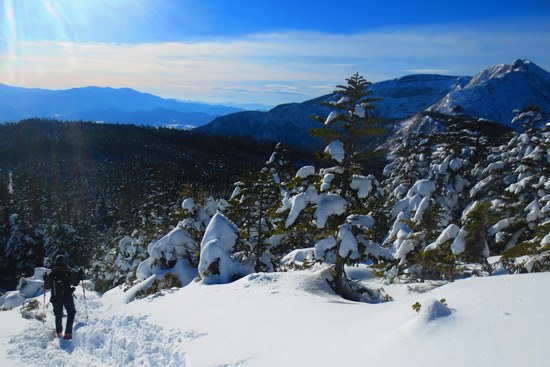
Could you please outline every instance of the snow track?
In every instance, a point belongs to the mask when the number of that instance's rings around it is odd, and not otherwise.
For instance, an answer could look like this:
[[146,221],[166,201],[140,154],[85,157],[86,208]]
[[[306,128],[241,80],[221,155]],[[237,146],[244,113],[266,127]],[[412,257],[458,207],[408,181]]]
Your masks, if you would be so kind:
[[51,305],[48,309],[46,323],[32,322],[23,334],[13,337],[10,341],[9,357],[20,361],[26,365],[33,366],[88,366],[92,367],[119,366],[186,366],[186,354],[181,351],[180,344],[192,338],[176,330],[166,334],[162,327],[148,322],[146,316],[134,316],[110,315],[105,317],[106,310],[100,298],[96,296],[87,300],[89,319],[87,323],[83,299],[79,297],[76,301],[77,313],[72,341],[68,341],[54,337],[54,320]]

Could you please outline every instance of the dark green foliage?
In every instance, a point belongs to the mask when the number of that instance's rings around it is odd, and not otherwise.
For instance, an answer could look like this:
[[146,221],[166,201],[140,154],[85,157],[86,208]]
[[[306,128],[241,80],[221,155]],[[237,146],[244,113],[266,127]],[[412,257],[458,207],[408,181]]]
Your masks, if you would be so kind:
[[495,214],[491,212],[491,202],[478,202],[473,209],[469,211],[463,228],[468,232],[466,239],[466,247],[464,253],[460,255],[464,257],[469,261],[478,262],[490,255],[484,253],[485,249],[488,248],[487,237],[487,230],[491,225],[495,223],[497,218]]
[[[118,243],[118,239],[136,230],[143,234],[147,243],[166,233],[166,229],[182,218],[177,213],[182,197],[182,188],[192,186],[219,196],[227,195],[230,185],[242,173],[260,169],[262,162],[260,158],[270,155],[272,145],[259,143],[240,138],[226,138],[170,129],[76,122],[63,123],[52,120],[31,119],[15,124],[0,125],[0,244],[0,287],[13,288],[20,275],[30,274],[35,266],[42,266],[42,257],[64,252],[81,265],[89,268],[92,277],[99,276],[104,269],[97,267]],[[11,236],[18,244],[17,258],[6,252],[5,245]],[[18,229],[10,227],[9,218],[13,213],[18,215]]]
[[276,147],[270,159],[259,172],[246,174],[241,177],[240,181],[235,184],[235,191],[229,202],[229,206],[227,210],[227,217],[240,228],[240,240],[236,247],[235,252],[241,252],[240,256],[254,262],[254,271],[272,271],[275,265],[271,259],[272,255],[267,240],[276,232],[277,218],[276,212],[282,193],[292,176],[292,166],[286,156],[286,149],[279,143]]
[[446,243],[442,244],[435,249],[428,251],[422,251],[418,254],[417,254],[414,262],[421,265],[422,269],[419,281],[423,281],[427,279],[441,279],[454,282],[457,271],[457,257],[451,252],[451,240]]
[[150,295],[154,295],[158,294],[163,290],[169,290],[173,288],[181,288],[182,284],[178,277],[171,273],[166,273],[163,277],[159,279],[155,279],[151,285],[151,286],[145,289],[138,291],[135,296],[138,299],[144,298]]
[[41,308],[41,302],[36,299],[34,299],[27,302],[22,306],[21,307],[20,311],[23,318],[28,319],[35,319],[40,321],[44,321],[46,316],[42,311]]
[[[365,203],[360,200],[350,187],[353,175],[362,173],[361,158],[367,157],[360,152],[359,145],[366,137],[383,134],[385,130],[381,125],[382,120],[371,115],[371,111],[374,107],[373,103],[379,99],[372,98],[369,89],[370,83],[357,73],[346,79],[347,85],[338,85],[335,94],[341,99],[335,102],[327,102],[323,104],[334,109],[327,117],[314,116],[313,119],[324,124],[321,128],[309,130],[312,136],[328,142],[338,140],[343,144],[344,156],[342,161],[338,162],[342,170],[342,174],[336,174],[330,185],[336,193],[347,201],[346,212],[339,218],[331,217],[324,229],[326,235],[334,235],[336,239],[339,227],[344,221],[347,215],[366,213]],[[340,241],[338,240],[334,250],[336,259],[333,271],[333,279],[331,285],[337,294],[344,295],[346,291],[346,277],[344,269],[345,264],[357,261],[340,255]]]

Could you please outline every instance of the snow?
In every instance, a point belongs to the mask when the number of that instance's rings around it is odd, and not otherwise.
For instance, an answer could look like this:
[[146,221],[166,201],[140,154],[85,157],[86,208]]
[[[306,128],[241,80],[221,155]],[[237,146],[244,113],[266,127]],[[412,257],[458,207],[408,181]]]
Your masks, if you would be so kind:
[[434,182],[430,180],[425,179],[423,180],[418,180],[413,186],[410,190],[408,196],[411,197],[414,195],[419,195],[423,197],[425,197],[429,196],[434,192],[436,188]]
[[314,252],[314,248],[305,248],[303,249],[297,249],[292,251],[283,257],[281,261],[282,264],[288,266],[291,264],[295,264],[302,265],[306,261],[314,261],[315,257]]
[[463,163],[462,159],[454,158],[449,163],[449,168],[454,171],[456,172],[462,167]]
[[346,222],[350,223],[352,225],[361,226],[365,228],[371,228],[374,226],[375,222],[374,218],[370,215],[359,215],[355,214],[347,217]]
[[358,116],[360,118],[365,118],[366,116],[366,111],[364,107],[360,105],[356,105],[354,111],[354,115]]
[[[550,306],[550,297],[544,297],[550,278],[550,273],[510,275],[460,280],[437,288],[428,284],[395,284],[383,286],[395,300],[387,303],[367,304],[342,300],[331,292],[325,280],[326,270],[314,272],[300,272],[253,274],[231,284],[210,286],[198,283],[126,304],[111,302],[117,295],[109,292],[101,297],[93,292],[86,292],[89,320],[85,323],[83,294],[80,286],[76,294],[77,316],[73,342],[54,339],[48,330],[53,327],[53,313],[49,306],[45,324],[35,320],[24,320],[17,309],[0,313],[0,360],[3,367],[56,366],[287,366],[367,365],[419,367],[441,365],[452,367],[471,365],[494,367],[509,367],[521,365],[544,365],[548,355],[545,348],[550,321],[545,315]],[[380,279],[372,278],[364,281],[374,287],[381,287]],[[417,302],[422,306],[417,314],[410,306]]]
[[345,102],[349,102],[349,98],[347,96],[343,96],[337,101],[339,102],[336,102],[337,105],[347,103]]
[[430,180],[424,179],[422,180],[418,180],[408,192],[406,197],[396,202],[392,209],[391,215],[394,218],[402,214],[407,216],[414,211],[416,211],[415,215],[417,220],[421,220],[423,216],[423,212],[427,209],[429,203],[430,197],[436,188],[434,182]]
[[338,252],[340,256],[344,258],[348,257],[351,259],[359,259],[359,254],[358,250],[357,241],[351,230],[351,225],[347,224],[339,227],[338,236],[340,243],[339,251]]
[[494,179],[493,175],[490,175],[485,178],[477,183],[470,191],[470,196],[474,197],[476,196],[484,190]]
[[455,224],[451,224],[444,230],[443,230],[434,243],[429,244],[425,249],[425,251],[429,251],[434,250],[442,244],[452,239],[456,238],[460,230],[460,228]]
[[528,222],[532,222],[542,217],[543,216],[540,208],[538,202],[535,200],[525,207],[525,211],[528,212],[526,216],[527,223]]
[[423,198],[422,199],[415,213],[415,215],[412,220],[417,223],[421,223],[422,221],[425,210],[427,209],[430,201],[430,198],[431,197],[427,196]]
[[307,192],[305,193],[301,193],[290,198],[288,201],[291,206],[290,211],[287,218],[285,222],[285,228],[290,227],[296,220],[301,212],[307,205],[310,201]]
[[181,205],[183,210],[186,210],[193,213],[195,205],[193,198],[187,198],[183,200],[182,205]]
[[335,247],[337,243],[336,239],[332,236],[328,236],[319,241],[315,244],[314,250],[314,254],[316,259],[323,259],[327,262],[331,262],[334,263],[335,259],[329,258],[327,258],[328,252]]
[[357,191],[357,194],[359,198],[366,198],[372,189],[372,184],[369,178],[361,175],[353,175],[352,181],[350,185],[352,189]]
[[320,187],[320,191],[326,191],[330,189],[331,183],[335,177],[336,176],[332,173],[327,173],[323,176],[323,180]]
[[334,215],[340,215],[344,213],[347,202],[345,199],[338,195],[334,194],[321,194],[319,196],[317,209],[315,211],[314,215],[316,219],[316,224],[317,228],[324,228],[329,216]]
[[514,223],[517,219],[515,217],[511,217],[509,218],[505,218],[499,221],[493,225],[488,229],[488,233],[491,235],[495,235],[499,232],[507,228]]
[[450,115],[456,114],[455,107],[460,107],[460,114],[473,116],[501,123],[512,127],[511,121],[515,118],[514,109],[522,109],[526,106],[536,105],[545,111],[550,111],[550,100],[549,95],[550,77],[546,71],[524,60],[518,60],[510,65],[497,65],[482,71],[476,75],[465,85],[452,88],[449,93],[432,106],[429,110]]
[[3,295],[0,299],[0,300],[2,307],[10,309],[13,308],[20,306],[24,303],[25,299],[21,294],[19,291],[10,291]]
[[[177,262],[184,257],[185,253],[186,247],[191,247],[195,245],[195,241],[191,235],[184,229],[180,227],[176,227],[158,241],[149,245],[148,250],[150,257],[140,263],[136,272],[137,278],[141,280],[148,278],[154,274],[160,274],[164,270],[160,264],[163,262]],[[182,269],[182,272],[175,273],[181,281],[186,285],[195,275],[191,275],[191,279],[187,275],[189,271]],[[165,261],[158,262],[162,259]]]
[[505,166],[505,163],[501,161],[497,161],[499,162],[495,162],[491,163],[484,169],[483,174],[495,172],[494,171],[502,170]]
[[328,154],[335,160],[340,163],[342,163],[345,157],[345,153],[343,144],[342,142],[338,140],[334,140],[325,148],[324,152]]
[[328,125],[329,124],[338,117],[338,112],[336,111],[332,111],[327,117],[325,121],[324,125]]
[[205,231],[203,238],[201,242],[201,251],[205,244],[213,240],[219,240],[222,247],[225,251],[230,251],[233,247],[237,238],[237,229],[235,225],[230,221],[221,213],[216,213],[212,218],[210,222]]
[[[235,245],[238,235],[238,230],[234,223],[220,213],[216,213],[212,218],[206,230],[201,243],[201,250],[198,271],[201,278],[211,283],[226,283],[230,281],[232,277],[243,272],[243,270],[237,260],[231,258],[229,254]],[[217,273],[211,273],[211,266],[217,262]]]
[[38,296],[43,292],[43,276],[51,270],[43,267],[39,267],[35,268],[33,276],[26,278],[20,278],[19,283],[16,290],[7,292],[0,297],[0,308],[11,309],[23,305],[26,299]]
[[297,177],[304,179],[310,176],[315,174],[315,167],[310,165],[302,167],[297,171],[296,176]]
[[466,243],[466,238],[468,234],[468,231],[463,228],[461,228],[455,238],[452,244],[451,245],[451,250],[455,255],[460,254],[465,251]]

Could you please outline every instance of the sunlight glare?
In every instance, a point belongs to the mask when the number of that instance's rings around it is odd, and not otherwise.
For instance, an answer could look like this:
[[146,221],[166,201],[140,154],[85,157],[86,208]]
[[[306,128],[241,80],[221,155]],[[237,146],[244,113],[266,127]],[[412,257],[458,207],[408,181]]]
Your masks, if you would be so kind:
[[[2,30],[3,39],[6,40],[4,46],[0,45],[0,53],[4,47],[5,49],[5,56],[0,58],[2,69],[5,70],[5,75],[2,79],[6,78],[5,82],[9,83],[15,80],[15,61],[17,58],[17,27],[12,0],[4,0],[4,7],[5,21]],[[0,80],[0,82],[4,82],[4,80]]]

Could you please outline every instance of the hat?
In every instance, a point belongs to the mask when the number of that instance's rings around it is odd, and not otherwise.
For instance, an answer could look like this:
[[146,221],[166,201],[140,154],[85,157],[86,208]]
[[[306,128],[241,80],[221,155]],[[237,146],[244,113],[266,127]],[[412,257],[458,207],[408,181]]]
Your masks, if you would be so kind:
[[57,255],[54,261],[55,265],[66,265],[66,259],[64,255]]

